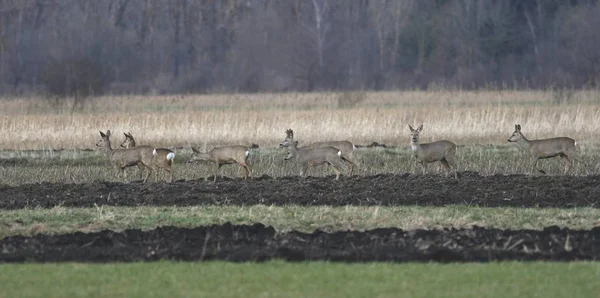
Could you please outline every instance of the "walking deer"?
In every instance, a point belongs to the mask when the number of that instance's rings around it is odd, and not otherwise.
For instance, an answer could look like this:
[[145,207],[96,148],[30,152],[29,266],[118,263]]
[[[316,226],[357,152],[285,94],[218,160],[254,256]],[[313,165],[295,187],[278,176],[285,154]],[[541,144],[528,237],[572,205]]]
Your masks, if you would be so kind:
[[413,129],[412,125],[408,125],[411,132],[411,149],[416,159],[416,162],[421,165],[424,176],[426,173],[426,168],[428,163],[432,163],[437,161],[441,162],[447,171],[446,176],[454,168],[454,175],[455,179],[458,179],[456,162],[455,163],[456,144],[448,140],[444,140],[428,143],[421,144],[419,140],[420,134],[424,125],[420,125],[417,129]]
[[[507,142],[515,142],[518,144],[532,156],[534,160],[532,166],[531,172],[533,173],[539,160],[559,156],[564,161],[565,165],[564,174],[567,174],[573,164],[572,159],[582,163],[588,172],[589,173],[587,166],[578,156],[577,143],[574,139],[566,137],[558,137],[546,139],[533,140],[529,140],[522,134],[520,124],[515,124],[515,130],[509,138]],[[540,172],[545,173],[542,169]]]
[[338,180],[341,173],[345,167],[342,157],[342,151],[336,148],[329,146],[330,147],[308,148],[297,148],[298,142],[296,140],[288,146],[288,151],[285,160],[289,160],[293,158],[301,164],[302,168],[300,173],[300,177],[304,177],[310,167],[326,164],[331,165],[336,173],[336,180]]
[[[355,167],[358,167],[353,157],[353,153],[356,148],[350,141],[326,141],[322,142],[314,142],[309,145],[297,149],[313,148],[311,149],[326,147],[333,147],[337,149],[342,152],[341,158],[347,162],[351,164],[350,171],[350,176],[352,175]],[[295,143],[294,138],[294,133],[292,129],[286,129],[286,137],[284,141],[280,144],[280,148],[285,147],[291,147]]]
[[146,169],[146,175],[143,181],[145,184],[153,169],[153,161],[156,151],[150,147],[150,151],[146,146],[142,146],[129,149],[112,149],[110,139],[111,133],[108,129],[106,133],[100,131],[101,139],[96,144],[96,146],[100,147],[104,150],[112,165],[121,172],[121,176],[125,179],[125,174],[124,169],[132,166],[143,165]]
[[237,145],[231,146],[217,147],[208,152],[202,152],[192,146],[193,153],[187,163],[191,163],[197,161],[209,161],[215,163],[214,181],[216,182],[218,171],[223,164],[232,164],[236,163],[245,169],[245,181],[249,176],[252,178],[251,170],[247,163],[247,159],[250,152],[248,146]]
[[[173,181],[174,171],[172,167],[173,161],[175,157],[175,153],[171,150],[166,148],[153,148],[156,152],[155,157],[154,155],[153,165],[156,169],[156,179],[158,182],[158,175],[159,169],[163,169],[167,172],[169,176],[168,181],[170,183]],[[130,132],[128,133],[124,133],[125,137],[125,141],[119,146],[127,149],[136,147],[136,143],[134,138]],[[144,165],[139,165],[140,171]]]

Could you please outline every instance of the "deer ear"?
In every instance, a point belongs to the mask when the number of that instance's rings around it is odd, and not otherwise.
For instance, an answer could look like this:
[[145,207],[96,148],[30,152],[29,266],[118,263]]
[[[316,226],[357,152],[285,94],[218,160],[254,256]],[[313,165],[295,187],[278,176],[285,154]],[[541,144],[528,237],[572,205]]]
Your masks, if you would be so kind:
[[101,131],[99,131],[99,132],[101,136],[101,137],[105,137],[106,135]]
[[521,127],[520,124],[516,126],[516,129],[519,131],[521,131]]
[[415,130],[413,128],[409,123],[408,125],[408,126],[411,132]]
[[110,130],[107,130],[106,136],[110,136],[111,134]]
[[423,128],[423,125],[420,125],[418,129],[416,130],[420,132],[421,132]]

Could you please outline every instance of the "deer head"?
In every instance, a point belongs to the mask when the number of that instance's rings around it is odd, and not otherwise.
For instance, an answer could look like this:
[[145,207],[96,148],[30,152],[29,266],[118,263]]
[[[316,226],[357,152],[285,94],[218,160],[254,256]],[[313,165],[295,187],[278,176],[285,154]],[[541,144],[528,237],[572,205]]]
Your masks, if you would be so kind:
[[101,147],[106,147],[107,143],[110,148],[110,137],[111,133],[110,130],[107,130],[106,134],[101,131],[99,131],[101,138],[96,144],[96,146]]
[[523,136],[521,132],[521,126],[518,124],[515,125],[515,130],[510,137],[509,136],[508,142],[518,142],[521,138],[522,140]]
[[280,144],[280,148],[287,147],[291,146],[293,141],[294,136],[293,134],[293,130],[291,129],[287,129],[286,132],[286,136],[285,140],[281,143]]
[[411,132],[411,142],[414,143],[418,143],[419,141],[419,135],[423,128],[423,125],[421,125],[416,129],[414,129],[410,124],[408,125]]
[[124,148],[128,148],[135,147],[135,141],[131,133],[125,133],[124,131],[125,140],[121,143],[120,147]]

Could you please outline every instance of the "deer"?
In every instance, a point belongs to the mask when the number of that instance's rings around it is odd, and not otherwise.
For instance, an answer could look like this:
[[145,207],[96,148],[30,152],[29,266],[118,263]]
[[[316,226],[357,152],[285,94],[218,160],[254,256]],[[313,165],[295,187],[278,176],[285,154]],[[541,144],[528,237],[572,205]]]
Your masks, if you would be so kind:
[[239,164],[245,171],[245,176],[244,180],[247,180],[249,176],[252,179],[251,169],[248,165],[247,160],[250,153],[248,146],[236,145],[231,146],[217,147],[208,152],[202,152],[192,146],[193,153],[190,158],[186,163],[189,164],[198,161],[209,161],[215,163],[214,182],[216,182],[218,171],[223,164]]
[[156,151],[151,146],[149,150],[146,146],[135,147],[128,149],[112,149],[110,139],[111,133],[109,129],[105,134],[100,130],[101,139],[96,144],[97,147],[102,147],[106,155],[115,169],[121,172],[121,176],[125,179],[125,174],[124,169],[128,167],[143,165],[146,169],[146,175],[143,180],[143,184],[147,181],[153,169],[153,161]]
[[411,141],[410,146],[417,163],[421,165],[423,171],[423,175],[426,175],[427,164],[439,161],[444,167],[447,170],[446,175],[454,169],[454,178],[458,180],[457,167],[455,160],[456,149],[457,147],[455,143],[447,140],[442,140],[429,143],[425,143],[421,144],[419,140],[423,125],[421,125],[415,130],[409,123],[409,127],[411,135]]
[[287,154],[284,160],[290,160],[293,158],[302,165],[300,176],[304,177],[310,167],[326,164],[331,165],[336,173],[335,180],[339,180],[340,175],[345,167],[342,156],[342,151],[332,146],[315,148],[297,148],[298,141],[295,141],[289,145]]
[[[353,157],[353,153],[356,148],[352,142],[348,141],[325,141],[321,142],[314,142],[307,146],[302,147],[297,149],[311,148],[314,149],[324,147],[333,147],[337,149],[342,152],[341,158],[347,162],[351,165],[350,170],[350,176],[352,176],[355,167],[358,167]],[[290,147],[295,143],[294,138],[294,133],[292,129],[286,129],[286,137],[282,143],[281,142],[279,148]]]
[[[158,170],[163,169],[169,174],[168,183],[172,183],[174,174],[174,171],[172,167],[175,154],[172,150],[165,148],[153,148],[156,152],[153,162],[153,165],[156,169],[156,179],[158,182]],[[127,133],[123,132],[125,139],[123,143],[119,147],[128,149],[136,147],[136,143],[134,138],[131,133],[132,132]],[[139,165],[140,171],[143,167],[143,165]]]
[[[585,162],[578,156],[577,143],[574,139],[567,137],[558,137],[546,139],[529,140],[522,134],[520,124],[515,124],[515,130],[507,141],[516,143],[531,155],[534,159],[532,164],[531,173],[534,173],[538,162],[541,159],[553,158],[558,156],[564,161],[565,167],[563,175],[567,174],[572,166],[574,159],[584,165],[589,175],[589,170]],[[544,170],[538,170],[542,173],[545,174]]]

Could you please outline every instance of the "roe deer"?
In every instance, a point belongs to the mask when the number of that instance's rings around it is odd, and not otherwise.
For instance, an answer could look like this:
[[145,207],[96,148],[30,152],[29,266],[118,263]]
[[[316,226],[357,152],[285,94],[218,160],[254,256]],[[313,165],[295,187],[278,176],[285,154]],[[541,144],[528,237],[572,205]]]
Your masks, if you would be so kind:
[[[350,177],[353,173],[354,167],[358,167],[355,162],[353,157],[353,153],[356,148],[350,141],[326,141],[322,142],[314,142],[310,145],[299,148],[298,149],[310,148],[315,149],[315,148],[330,147],[334,147],[342,152],[341,158],[345,161],[351,164],[350,171]],[[284,141],[280,143],[280,147],[291,147],[294,143],[294,134],[292,129],[286,129],[286,137]]]
[[340,173],[344,170],[345,166],[342,157],[342,151],[334,147],[304,148],[297,148],[298,141],[295,141],[288,146],[288,153],[284,159],[287,160],[294,158],[301,164],[302,168],[300,173],[300,177],[304,177],[310,167],[326,164],[331,165],[336,173],[336,180],[339,180]]
[[193,153],[187,163],[191,163],[197,161],[207,161],[214,162],[216,165],[214,175],[214,181],[216,181],[218,171],[223,164],[232,164],[236,163],[245,169],[245,181],[249,176],[252,178],[251,170],[247,163],[247,159],[249,155],[249,149],[247,146],[237,145],[232,146],[216,147],[208,153],[202,152],[192,146]]
[[447,140],[443,140],[430,143],[421,144],[419,141],[419,135],[423,128],[421,124],[417,129],[413,129],[412,125],[408,125],[411,132],[411,149],[416,159],[416,162],[421,165],[424,176],[426,173],[426,168],[428,163],[439,161],[447,169],[446,177],[453,167],[454,171],[454,175],[455,179],[458,179],[456,162],[455,163],[456,144]]
[[[546,139],[532,140],[528,140],[521,132],[521,126],[517,123],[515,126],[515,130],[509,138],[507,142],[515,142],[528,152],[534,159],[532,166],[532,173],[534,172],[539,160],[559,156],[564,161],[565,165],[564,174],[567,174],[572,165],[572,159],[577,161],[583,164],[589,175],[589,170],[584,162],[578,156],[577,144],[575,140],[567,137],[559,137]],[[545,173],[542,169],[540,172]]]
[[[153,148],[156,152],[153,162],[153,165],[156,169],[156,181],[158,181],[158,177],[159,169],[164,169],[168,173],[169,177],[168,182],[171,183],[174,175],[172,165],[175,157],[175,153],[171,150],[166,148]],[[136,147],[136,143],[134,138],[130,132],[128,133],[124,133],[125,137],[125,141],[119,146],[127,149]],[[141,164],[139,167],[141,171],[143,166]]]
[[156,153],[156,151],[151,146],[149,151],[146,146],[142,146],[129,149],[112,149],[110,139],[111,134],[110,130],[107,130],[106,134],[100,131],[101,138],[95,145],[103,148],[111,163],[116,169],[121,171],[121,175],[124,179],[125,175],[124,169],[133,166],[142,165],[146,168],[147,174],[143,181],[145,184],[153,169],[153,159]]

